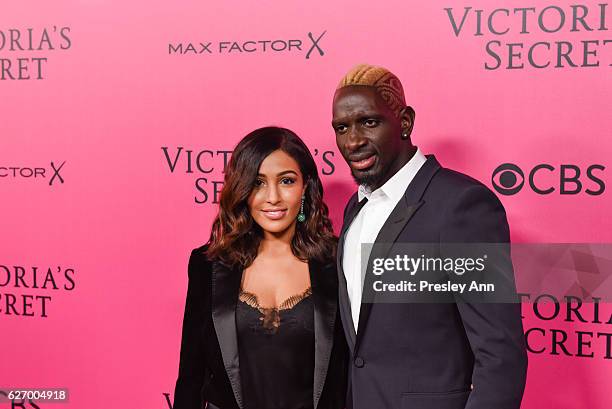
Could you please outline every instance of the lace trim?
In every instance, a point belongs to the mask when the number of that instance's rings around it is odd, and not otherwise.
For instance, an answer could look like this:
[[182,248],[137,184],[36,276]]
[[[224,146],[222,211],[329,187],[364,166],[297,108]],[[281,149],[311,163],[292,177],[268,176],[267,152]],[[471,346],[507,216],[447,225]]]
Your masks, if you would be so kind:
[[291,296],[284,301],[277,307],[264,308],[260,306],[257,296],[255,294],[241,290],[239,296],[239,300],[258,310],[263,315],[258,319],[261,321],[264,328],[272,333],[276,333],[280,325],[280,316],[279,311],[293,308],[296,305],[301,301],[312,294],[312,290],[310,286],[302,293]]
[[240,292],[239,296],[239,300],[245,302],[250,306],[257,309],[261,312],[264,310],[275,310],[279,311],[293,308],[298,303],[312,294],[312,288],[308,287],[305,291],[299,294],[293,295],[289,297],[285,300],[277,307],[262,307],[259,303],[258,298],[255,294],[242,290]]

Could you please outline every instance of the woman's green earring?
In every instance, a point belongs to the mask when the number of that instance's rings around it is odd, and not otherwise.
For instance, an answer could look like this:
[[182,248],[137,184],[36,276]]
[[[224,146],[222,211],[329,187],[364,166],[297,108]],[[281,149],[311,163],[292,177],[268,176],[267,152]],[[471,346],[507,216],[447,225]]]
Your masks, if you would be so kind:
[[306,217],[304,213],[304,199],[306,198],[302,194],[300,211],[297,217],[297,221],[300,222],[304,222],[306,219]]

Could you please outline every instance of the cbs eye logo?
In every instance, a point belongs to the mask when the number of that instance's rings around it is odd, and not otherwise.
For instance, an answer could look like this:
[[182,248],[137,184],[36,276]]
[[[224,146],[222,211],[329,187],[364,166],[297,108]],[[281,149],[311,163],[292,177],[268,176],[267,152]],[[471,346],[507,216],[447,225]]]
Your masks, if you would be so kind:
[[506,163],[499,166],[493,171],[492,184],[497,192],[503,195],[513,195],[519,192],[525,183],[523,171],[516,165],[510,163]]
[[[595,174],[596,171],[601,172],[605,171],[605,166],[597,164],[589,165],[584,172],[579,166],[570,164],[564,164],[560,165],[558,170],[553,166],[549,164],[538,164],[529,171],[527,179],[521,168],[514,164],[510,163],[504,163],[496,168],[493,172],[491,181],[494,188],[497,192],[503,195],[513,195],[519,192],[523,187],[527,181],[531,190],[540,195],[548,195],[558,190],[561,195],[575,195],[583,192],[589,195],[595,196],[600,195],[605,192],[605,182]],[[547,172],[558,178],[558,186],[544,186],[540,180],[538,183],[538,173]],[[587,182],[589,186],[584,186]]]

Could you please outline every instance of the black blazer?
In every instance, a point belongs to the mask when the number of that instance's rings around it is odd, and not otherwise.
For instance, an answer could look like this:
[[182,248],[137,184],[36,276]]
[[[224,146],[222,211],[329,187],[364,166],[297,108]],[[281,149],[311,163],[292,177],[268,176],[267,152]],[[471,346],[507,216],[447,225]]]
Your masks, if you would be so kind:
[[[241,271],[232,269],[219,262],[210,262],[204,253],[206,245],[192,251],[188,268],[189,279],[183,323],[179,370],[174,396],[174,409],[200,409],[208,402],[208,409],[241,409],[244,405],[241,390],[240,370],[235,319],[235,312],[242,275]],[[310,261],[309,266],[314,307],[315,343],[315,376],[313,382],[313,403],[315,409],[343,409],[346,394],[347,348],[339,318],[337,298],[338,294],[338,282],[334,264],[326,265]]]
[[[355,334],[342,264],[344,242],[347,229],[361,208],[355,193],[347,205],[338,249],[338,271],[340,283],[340,307],[342,320],[351,355],[347,407],[357,409],[464,409],[516,409],[520,407],[526,377],[527,359],[519,304],[450,303],[444,304],[361,304],[358,332]],[[503,206],[494,194],[479,182],[465,175],[442,167],[433,156],[429,156],[384,224],[376,239],[382,249],[374,249],[375,257],[384,257],[391,252],[394,243],[499,243],[509,242],[509,230]],[[371,277],[371,272],[366,272],[366,283]]]

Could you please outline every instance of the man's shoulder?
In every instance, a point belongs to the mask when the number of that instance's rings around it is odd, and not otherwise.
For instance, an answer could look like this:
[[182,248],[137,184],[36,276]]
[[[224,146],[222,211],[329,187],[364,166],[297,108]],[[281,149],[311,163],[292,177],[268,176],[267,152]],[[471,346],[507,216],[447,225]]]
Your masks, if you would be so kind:
[[436,174],[433,179],[437,185],[450,189],[463,190],[477,187],[478,188],[482,188],[489,189],[482,182],[468,175],[452,169],[442,167]]
[[476,199],[494,203],[497,206],[501,206],[501,202],[494,192],[482,182],[470,176],[455,170],[447,168],[441,168],[432,179],[428,190],[430,195],[445,197],[447,202],[450,203],[454,201],[453,199],[461,200],[464,199]]

